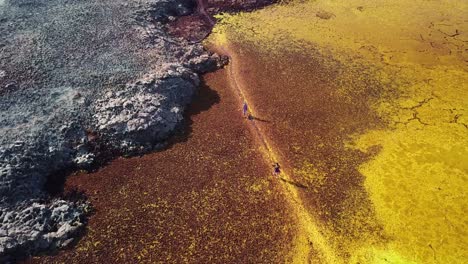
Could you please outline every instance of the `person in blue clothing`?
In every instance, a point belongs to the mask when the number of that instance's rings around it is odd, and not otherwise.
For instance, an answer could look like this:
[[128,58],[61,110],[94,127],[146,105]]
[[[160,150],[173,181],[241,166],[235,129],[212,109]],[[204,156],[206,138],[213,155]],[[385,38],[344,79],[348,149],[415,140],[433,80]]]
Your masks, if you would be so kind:
[[248,111],[248,106],[246,102],[244,101],[242,110],[243,112],[243,116],[246,117],[247,117]]

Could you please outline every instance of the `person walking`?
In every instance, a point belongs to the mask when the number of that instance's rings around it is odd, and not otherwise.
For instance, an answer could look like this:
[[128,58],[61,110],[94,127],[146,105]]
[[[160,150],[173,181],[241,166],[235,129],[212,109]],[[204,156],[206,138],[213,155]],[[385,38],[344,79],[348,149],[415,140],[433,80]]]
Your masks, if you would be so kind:
[[281,172],[279,163],[276,162],[273,166],[274,170],[273,173],[275,176],[279,176],[279,175]]
[[246,101],[244,101],[242,110],[243,112],[243,116],[246,117],[247,117],[248,111],[248,106]]

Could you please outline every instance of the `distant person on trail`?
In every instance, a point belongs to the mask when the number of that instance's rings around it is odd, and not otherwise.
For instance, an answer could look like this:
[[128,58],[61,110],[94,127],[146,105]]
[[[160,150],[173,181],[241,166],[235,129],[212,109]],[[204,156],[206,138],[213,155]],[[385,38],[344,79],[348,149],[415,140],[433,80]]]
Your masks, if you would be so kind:
[[244,100],[242,111],[243,111],[243,115],[245,118],[248,112],[248,106],[246,102]]
[[274,169],[273,173],[275,176],[279,176],[279,175],[281,171],[280,172],[280,167],[279,163],[275,163],[273,166]]

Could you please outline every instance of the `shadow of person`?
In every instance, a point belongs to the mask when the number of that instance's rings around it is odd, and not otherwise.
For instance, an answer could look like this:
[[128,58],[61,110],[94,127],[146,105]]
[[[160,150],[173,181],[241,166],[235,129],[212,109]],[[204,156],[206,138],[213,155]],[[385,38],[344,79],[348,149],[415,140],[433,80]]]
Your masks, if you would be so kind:
[[264,119],[257,117],[256,117],[252,115],[248,117],[250,118],[248,119],[261,122],[270,123],[272,122],[269,120]]

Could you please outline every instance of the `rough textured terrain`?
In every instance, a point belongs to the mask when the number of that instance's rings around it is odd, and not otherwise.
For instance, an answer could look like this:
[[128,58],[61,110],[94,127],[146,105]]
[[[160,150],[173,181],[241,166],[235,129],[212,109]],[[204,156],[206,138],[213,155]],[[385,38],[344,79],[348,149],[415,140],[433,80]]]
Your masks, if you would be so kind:
[[181,37],[191,42],[198,42],[206,38],[211,32],[211,30],[214,25],[214,21],[211,17],[219,13],[227,12],[248,11],[256,10],[280,1],[274,0],[196,0],[197,4],[197,7],[195,12],[189,15],[171,19],[167,25],[168,31],[171,35]]
[[117,159],[95,173],[79,173],[68,178],[65,188],[67,192],[76,189],[84,191],[95,208],[95,213],[90,217],[86,233],[73,248],[60,251],[55,255],[30,258],[27,263],[224,263],[282,263],[290,257],[291,240],[299,227],[276,180],[272,176],[269,164],[265,162],[248,127],[249,123],[240,115],[239,100],[227,84],[227,70],[220,70],[203,77],[206,81],[188,109],[185,131],[171,139],[168,148],[162,151],[128,159]]
[[59,177],[54,177],[74,168],[86,169],[117,154],[131,154],[147,152],[155,147],[161,147],[161,142],[168,137],[180,122],[185,107],[190,101],[199,84],[198,74],[216,68],[219,62],[218,57],[209,54],[198,44],[190,44],[167,34],[162,23],[174,16],[186,15],[192,12],[193,5],[192,1],[108,1],[28,0],[10,1],[0,2],[0,223],[0,257],[33,253],[39,250],[64,246],[70,242],[69,238],[83,225],[83,213],[88,210],[88,205],[81,201],[73,202],[49,198],[45,190],[46,185],[54,189],[60,189]]
[[[85,233],[75,245],[52,256],[30,257],[26,262],[45,263],[145,262],[153,263],[464,263],[468,257],[467,244],[466,195],[468,143],[466,118],[468,81],[466,58],[468,2],[460,0],[423,1],[382,0],[375,4],[365,0],[292,0],[249,14],[224,14],[219,17],[209,46],[230,57],[228,68],[207,75],[196,101],[188,111],[184,131],[166,144],[159,144],[181,119],[181,111],[198,81],[196,73],[214,67],[214,60],[195,44],[208,35],[215,20],[207,15],[236,8],[239,2],[251,7],[263,5],[270,1],[200,1],[195,2],[153,1],[159,5],[124,5],[115,12],[122,14],[132,13],[130,36],[136,32],[143,34],[144,52],[137,48],[129,59],[141,69],[114,75],[101,87],[89,90],[85,81],[75,95],[75,88],[51,88],[31,82],[36,89],[23,89],[6,68],[1,71],[4,98],[17,98],[18,105],[4,100],[5,109],[17,109],[12,116],[3,114],[4,124],[15,123],[20,116],[25,128],[3,126],[9,142],[7,156],[30,148],[32,153],[51,153],[4,164],[18,165],[47,158],[40,169],[23,174],[31,185],[44,180],[42,172],[60,170],[60,163],[85,168],[104,153],[140,153],[156,147],[165,150],[142,157],[116,160],[93,174],[76,173],[65,182],[65,192],[72,200],[42,200],[21,204],[2,215],[4,224],[22,244],[2,232],[3,243],[9,247],[22,246],[33,250],[74,244],[70,236],[82,227],[81,213],[89,208],[79,198],[88,196],[95,209]],[[33,117],[40,117],[43,109],[45,117],[36,122],[58,132],[55,120],[70,119],[74,126],[56,139],[48,132],[53,146],[32,149],[21,140],[13,142],[12,138],[36,127],[27,123]],[[271,162],[280,162],[282,171],[279,177],[272,178],[269,168]],[[44,74],[16,62],[15,73]],[[244,99],[249,105],[251,120],[241,119],[240,109]],[[18,196],[44,198],[42,190],[32,196],[27,187],[18,189]],[[161,55],[152,48],[160,33],[164,36]],[[17,8],[30,8],[32,2],[20,1]],[[7,61],[32,55],[20,52],[21,56],[5,57]],[[62,56],[47,58],[60,66]],[[4,166],[3,175],[11,175],[12,166]],[[33,142],[41,142],[41,133],[34,132]],[[134,39],[126,35],[112,44]],[[29,35],[16,36],[12,40],[25,40]],[[93,62],[101,52],[90,52]],[[161,64],[160,58],[172,58],[176,59]],[[103,63],[96,67],[103,69],[112,64]],[[17,21],[28,20],[28,12]],[[60,112],[61,107],[75,111]],[[128,69],[118,64],[117,70]]]
[[384,0],[373,3],[364,0],[334,1],[324,0],[298,1],[277,5],[249,14],[223,15],[212,36],[212,42],[228,51],[237,68],[233,73],[243,86],[246,99],[258,118],[271,121],[257,123],[270,142],[284,169],[304,187],[299,189],[300,197],[321,236],[306,233],[313,247],[303,248],[307,252],[319,251],[322,258],[310,257],[310,261],[323,263],[464,263],[468,258],[467,241],[466,192],[468,174],[467,93],[468,89],[467,56],[468,25],[466,19],[468,3],[460,0],[414,1]]

